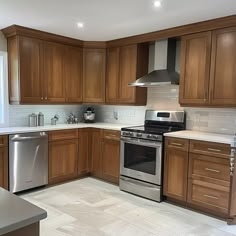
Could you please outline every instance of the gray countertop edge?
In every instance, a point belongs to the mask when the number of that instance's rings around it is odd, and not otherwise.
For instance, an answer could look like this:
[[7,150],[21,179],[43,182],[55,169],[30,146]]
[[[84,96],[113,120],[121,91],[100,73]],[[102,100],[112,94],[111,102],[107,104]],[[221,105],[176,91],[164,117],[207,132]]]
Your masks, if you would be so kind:
[[0,235],[3,235],[7,233],[12,232],[19,229],[30,225],[40,221],[46,218],[47,216],[47,212],[43,210],[41,210],[45,212],[42,212],[42,213],[20,221],[13,224],[0,229]]

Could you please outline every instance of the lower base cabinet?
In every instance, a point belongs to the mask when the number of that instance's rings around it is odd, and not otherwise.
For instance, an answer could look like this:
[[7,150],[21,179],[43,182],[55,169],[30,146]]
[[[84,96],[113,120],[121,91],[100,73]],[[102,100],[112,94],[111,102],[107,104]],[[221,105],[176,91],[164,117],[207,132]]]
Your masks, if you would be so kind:
[[230,145],[210,142],[174,138],[166,137],[165,142],[164,183],[164,195],[171,201],[179,202],[182,205],[226,219],[227,219],[229,224],[236,223],[236,187],[235,189],[236,178],[235,173],[230,173],[230,158],[236,163],[236,157],[230,157]]
[[[53,184],[63,182],[72,179],[76,178],[78,174],[77,175],[78,169],[77,171],[78,159],[78,140],[77,133],[75,133],[75,139],[70,139],[73,137],[73,133],[71,133],[68,131],[63,135],[62,131],[54,131],[49,133],[49,180],[49,184]],[[56,137],[51,139],[50,141],[51,138],[50,137]]]
[[3,147],[1,148],[0,149],[0,187],[5,188],[7,191],[8,189],[8,147]]
[[120,136],[119,132],[113,131],[104,131],[104,136],[102,144],[102,171],[103,179],[114,183],[117,184],[119,183],[120,169],[120,143],[119,138],[120,140]]

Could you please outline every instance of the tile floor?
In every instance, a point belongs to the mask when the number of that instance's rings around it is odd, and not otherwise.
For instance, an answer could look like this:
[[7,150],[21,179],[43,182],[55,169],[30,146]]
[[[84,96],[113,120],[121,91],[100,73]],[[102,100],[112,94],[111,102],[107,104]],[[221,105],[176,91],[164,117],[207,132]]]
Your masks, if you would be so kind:
[[163,202],[161,204],[151,201],[120,191],[118,187],[92,178],[83,179],[21,195],[21,197],[44,209],[48,212],[48,218],[41,222],[41,236],[103,236],[107,235],[118,236],[211,236],[231,236],[236,235],[236,226],[229,226],[223,221],[213,218]]

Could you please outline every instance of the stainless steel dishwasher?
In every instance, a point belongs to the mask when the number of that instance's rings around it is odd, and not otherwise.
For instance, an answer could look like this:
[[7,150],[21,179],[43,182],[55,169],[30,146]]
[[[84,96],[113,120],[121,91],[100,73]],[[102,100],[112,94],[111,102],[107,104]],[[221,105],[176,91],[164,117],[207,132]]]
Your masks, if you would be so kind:
[[14,193],[44,185],[48,184],[48,136],[46,132],[36,132],[34,133],[29,133],[10,135],[9,138],[9,177],[10,181],[9,186],[9,190]]

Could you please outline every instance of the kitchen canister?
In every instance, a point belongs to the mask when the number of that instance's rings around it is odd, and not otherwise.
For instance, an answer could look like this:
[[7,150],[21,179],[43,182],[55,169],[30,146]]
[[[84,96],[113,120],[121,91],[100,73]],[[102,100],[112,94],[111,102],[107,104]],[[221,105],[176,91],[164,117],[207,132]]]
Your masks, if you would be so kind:
[[44,114],[41,112],[39,112],[38,117],[38,126],[44,126]]
[[33,113],[29,115],[29,126],[32,127],[37,127],[37,115],[34,113]]

